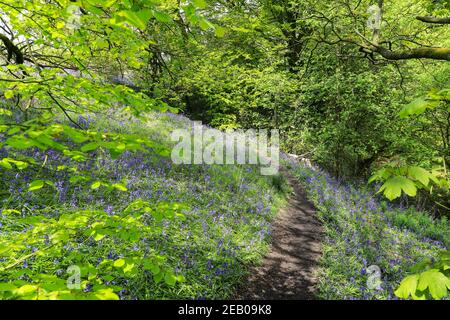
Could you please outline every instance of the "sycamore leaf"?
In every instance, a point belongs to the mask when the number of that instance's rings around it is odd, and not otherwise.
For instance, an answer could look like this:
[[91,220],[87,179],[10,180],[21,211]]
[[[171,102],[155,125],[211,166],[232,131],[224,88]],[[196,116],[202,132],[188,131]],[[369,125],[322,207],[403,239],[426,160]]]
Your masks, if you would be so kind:
[[419,167],[411,166],[413,167],[408,167],[408,175],[414,179],[420,181],[423,185],[428,186],[430,180],[437,182],[436,178],[433,174],[426,170],[420,167]]
[[418,283],[417,289],[424,292],[428,288],[431,295],[434,299],[441,299],[447,295],[447,288],[450,289],[450,279],[447,277],[437,269],[431,269],[421,274]]
[[381,168],[381,169],[377,171],[369,178],[368,182],[371,183],[375,181],[383,181],[387,179],[392,176],[393,172],[388,168]]
[[407,178],[400,176],[394,176],[396,177],[389,178],[383,185],[378,192],[382,192],[391,201],[401,196],[402,191],[406,193],[407,195],[411,196],[415,196],[417,192],[417,188],[414,183],[414,182]]

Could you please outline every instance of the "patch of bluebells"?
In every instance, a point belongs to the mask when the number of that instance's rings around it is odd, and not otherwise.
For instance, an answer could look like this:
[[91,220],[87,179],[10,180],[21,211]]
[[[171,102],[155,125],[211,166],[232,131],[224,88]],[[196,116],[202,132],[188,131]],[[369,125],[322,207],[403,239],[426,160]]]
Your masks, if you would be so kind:
[[[241,261],[257,261],[267,248],[275,200],[281,196],[271,184],[271,180],[260,176],[258,168],[253,166],[240,166],[174,165],[170,159],[151,152],[125,152],[115,160],[100,151],[92,151],[90,160],[77,162],[54,150],[28,149],[20,152],[24,156],[29,156],[46,165],[37,171],[31,168],[21,171],[5,171],[5,179],[10,196],[1,204],[5,208],[19,208],[25,216],[42,215],[48,218],[58,219],[60,215],[81,210],[101,210],[111,216],[120,215],[130,202],[139,199],[155,204],[159,202],[184,203],[189,207],[185,221],[179,220],[158,222],[149,214],[143,214],[143,221],[152,228],[153,232],[140,238],[125,250],[117,239],[113,247],[104,240],[95,241],[91,238],[80,237],[72,239],[64,246],[61,255],[52,263],[46,263],[46,268],[61,278],[66,276],[65,270],[71,263],[64,258],[80,251],[96,266],[104,259],[114,260],[132,253],[146,256],[151,253],[162,253],[167,259],[167,265],[186,278],[186,282],[177,284],[174,288],[153,281],[144,273],[133,279],[119,279],[122,289],[116,292],[121,299],[196,298],[225,298],[232,294],[234,289],[246,272],[246,267]],[[110,131],[143,134],[162,143],[169,143],[170,130],[192,124],[181,115],[157,114],[147,123],[134,119],[120,123],[111,117],[100,118],[87,115],[79,118],[79,123],[84,127],[100,131],[106,128]],[[92,190],[90,185],[97,180],[114,183],[119,182],[126,184],[128,192],[110,191],[103,188]],[[46,187],[35,192],[27,192],[28,183],[36,179],[43,179],[53,181],[55,188]],[[25,232],[28,228],[21,225],[19,220],[8,220],[8,230]],[[72,184],[69,179],[74,175],[85,176],[91,180]],[[49,245],[49,236],[42,238],[41,248]],[[0,149],[2,156],[9,156],[4,149]],[[0,219],[0,224],[5,224],[7,220]],[[34,264],[30,263],[23,268],[30,268]],[[87,293],[92,287],[85,287]],[[58,170],[59,165],[66,167]]]
[[[426,258],[434,258],[439,251],[446,249],[444,243],[431,238],[425,237],[415,230],[411,230],[397,224],[392,218],[402,210],[407,210],[389,204],[385,207],[373,191],[361,185],[353,185],[332,177],[325,171],[313,166],[308,166],[290,161],[290,166],[307,191],[308,197],[317,208],[319,217],[322,221],[324,230],[323,257],[321,261],[320,282],[319,288],[321,297],[327,299],[397,299],[393,293],[412,266]],[[366,285],[369,275],[367,270],[370,265],[380,266],[382,284],[380,289],[371,289]],[[448,238],[448,223],[444,221],[446,225],[442,229],[442,237]],[[436,223],[430,218],[428,224]]]

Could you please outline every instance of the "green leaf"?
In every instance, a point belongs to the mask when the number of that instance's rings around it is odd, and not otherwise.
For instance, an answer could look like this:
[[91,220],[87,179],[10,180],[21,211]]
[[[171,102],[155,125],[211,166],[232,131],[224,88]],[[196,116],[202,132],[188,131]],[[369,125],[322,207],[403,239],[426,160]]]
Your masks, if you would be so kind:
[[206,8],[207,4],[205,0],[194,0],[192,1],[194,5],[198,8],[202,9]]
[[133,263],[127,263],[125,267],[123,268],[123,272],[126,273],[130,273],[134,268],[135,264]]
[[124,17],[128,23],[129,22],[132,25],[142,30],[145,30],[147,26],[147,23],[150,18],[151,13],[149,10],[145,10],[137,11],[139,12],[129,10],[125,10],[118,13],[118,15]]
[[45,182],[42,180],[34,180],[36,181],[32,181],[29,185],[28,191],[32,191],[40,189],[44,186]]
[[16,294],[20,296],[27,295],[31,293],[37,292],[38,286],[34,285],[25,284],[27,285],[24,285],[19,288],[14,290],[14,294]]
[[106,235],[98,232],[96,232],[94,238],[95,241],[99,241],[103,239]]
[[86,144],[79,149],[83,152],[87,152],[95,150],[99,147],[99,144],[96,142],[93,142]]
[[418,284],[417,289],[421,291],[425,291],[428,288],[431,295],[434,299],[441,299],[447,295],[447,288],[450,289],[450,279],[438,270],[436,269],[431,269],[421,274],[419,280]]
[[419,115],[423,113],[428,109],[430,109],[434,108],[439,105],[440,102],[435,100],[429,100],[425,97],[421,97],[413,101],[404,107],[399,114],[400,117],[403,118],[407,117],[411,115]]
[[0,108],[0,115],[4,115],[11,116],[12,114],[13,113],[9,110],[2,108]]
[[64,126],[64,133],[71,139],[76,143],[82,143],[89,139],[87,135],[82,131],[81,130],[77,130],[68,126]]
[[175,285],[176,281],[177,281],[177,277],[171,272],[166,272],[165,277],[164,275],[164,280],[167,285],[171,286]]
[[114,188],[121,191],[126,191],[128,190],[125,185],[118,183],[116,183],[112,185],[113,187]]
[[214,27],[209,21],[204,18],[202,18],[201,20],[200,18],[199,24],[200,28],[204,31],[208,30],[209,28]]
[[27,163],[23,161],[16,160],[8,158],[3,160],[6,160],[11,163],[15,164],[18,169],[21,170],[26,169],[28,167],[28,163]]
[[160,268],[157,264],[152,261],[147,259],[148,260],[144,260],[143,267],[144,265],[144,269],[149,270],[153,273],[153,275],[159,274],[161,270]]
[[126,261],[123,259],[118,259],[114,261],[113,266],[117,268],[123,268],[125,265]]
[[414,295],[416,291],[419,278],[419,274],[414,274],[403,279],[398,288],[394,293],[397,297],[404,299],[408,299],[410,295]]
[[64,28],[65,24],[65,22],[63,21],[58,21],[56,24],[56,28],[59,29],[60,29]]
[[94,182],[91,186],[91,189],[97,189],[103,184],[99,181]]
[[413,181],[401,176],[394,176],[396,177],[389,178],[383,185],[378,192],[383,192],[384,190],[384,195],[391,201],[401,196],[403,190],[407,195],[411,196],[415,196],[417,192],[417,189]]
[[215,35],[219,38],[223,38],[225,34],[226,31],[225,28],[224,28],[220,26],[215,26]]
[[393,173],[391,169],[389,168],[381,168],[381,169],[377,171],[369,178],[368,182],[371,183],[375,181],[383,181],[387,179],[392,176]]
[[3,215],[8,215],[13,213],[20,214],[21,212],[17,210],[13,209],[3,209],[2,212]]
[[113,289],[109,288],[105,289],[100,289],[95,291],[94,294],[98,299],[103,300],[119,300],[119,296],[118,295],[114,293]]
[[426,170],[420,167],[412,166],[413,167],[408,167],[408,174],[414,179],[420,181],[423,185],[428,186],[430,179],[436,182],[437,182],[437,180],[435,176]]
[[0,162],[0,166],[1,166],[9,170],[13,169],[12,168],[12,166],[9,161],[6,160],[8,159],[2,159]]
[[115,279],[115,277],[111,275],[106,275],[102,276],[102,279],[107,281],[111,281]]
[[4,95],[6,99],[10,99],[14,97],[14,92],[11,90],[6,90],[4,93]]
[[11,283],[0,283],[0,292],[8,291],[12,291],[16,289],[17,289],[17,287]]
[[159,272],[159,273],[153,275],[153,280],[154,278],[155,283],[157,283],[161,282],[162,278],[163,280],[164,274],[163,272]]
[[169,23],[173,21],[170,15],[166,13],[159,11],[154,10],[153,12],[152,12],[155,19],[160,22],[165,23]]
[[[30,139],[24,136],[18,135],[20,136],[16,135],[11,137],[6,140],[6,144],[7,144],[12,147],[18,149],[26,149],[35,146],[35,143]],[[11,134],[13,133],[8,133]]]
[[179,220],[184,221],[186,220],[186,216],[184,214],[180,213],[175,213],[175,217],[181,219]]
[[55,187],[54,183],[51,181],[47,180],[43,181],[46,182],[44,183],[52,187]]
[[70,177],[69,182],[72,183],[77,183],[83,181],[88,181],[92,178],[86,176],[82,176],[76,175],[78,176],[74,176]]

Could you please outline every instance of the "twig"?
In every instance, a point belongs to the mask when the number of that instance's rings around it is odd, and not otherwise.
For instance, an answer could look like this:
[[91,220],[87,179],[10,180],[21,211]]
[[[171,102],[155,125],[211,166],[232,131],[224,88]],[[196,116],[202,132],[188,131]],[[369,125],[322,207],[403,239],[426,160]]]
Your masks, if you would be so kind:
[[47,93],[49,96],[57,105],[63,112],[69,120],[71,122],[77,127],[82,130],[84,129],[76,122],[70,117],[66,110],[52,94],[48,91],[47,92]]

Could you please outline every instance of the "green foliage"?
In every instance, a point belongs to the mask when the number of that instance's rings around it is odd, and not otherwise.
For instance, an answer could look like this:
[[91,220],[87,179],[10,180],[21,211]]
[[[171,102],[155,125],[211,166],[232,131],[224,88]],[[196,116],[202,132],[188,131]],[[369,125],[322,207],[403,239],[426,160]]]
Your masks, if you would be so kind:
[[[448,155],[443,155],[444,168],[439,176],[434,172],[430,172],[420,167],[415,166],[407,167],[402,167],[395,169],[391,167],[385,167],[378,171],[370,178],[369,182],[378,181],[384,182],[379,191],[383,193],[390,201],[400,197],[402,191],[411,196],[415,196],[418,188],[426,188],[432,190],[429,186],[431,180],[439,187],[442,187],[448,195],[449,177],[447,173],[446,164]],[[450,289],[449,258],[449,250],[440,255],[440,259],[434,264],[426,261],[416,266],[415,270],[428,268],[420,274],[416,273],[403,279],[395,293],[400,298],[407,299],[411,296],[414,299],[425,299],[430,296],[434,299],[441,299],[447,296],[447,289]],[[439,107],[443,108],[444,112],[450,112],[450,98],[448,89],[438,91],[433,89],[426,97],[418,98],[403,108],[399,115],[404,118],[414,115],[421,115],[428,111],[433,110]],[[443,133],[444,147],[448,149],[448,139]],[[400,176],[405,174],[409,177]]]
[[[118,299],[116,292],[121,288],[116,286],[104,286],[104,280],[109,281],[123,277],[135,277],[142,269],[151,270],[156,284],[162,276],[168,285],[172,286],[177,282],[186,281],[182,275],[175,276],[173,271],[165,265],[166,257],[152,253],[143,260],[139,253],[129,253],[123,258],[113,260],[104,258],[96,268],[91,263],[87,264],[82,252],[71,252],[66,262],[81,265],[81,288],[69,289],[66,280],[53,274],[45,274],[40,267],[30,270],[17,271],[16,266],[34,257],[36,265],[39,260],[43,266],[52,258],[64,252],[70,244],[72,239],[85,239],[80,242],[92,241],[106,243],[114,239],[121,241],[121,246],[127,248],[147,234],[152,232],[152,228],[146,224],[144,216],[137,212],[129,209],[144,201],[139,200],[130,205],[119,215],[111,216],[103,211],[87,211],[73,212],[61,215],[58,219],[50,219],[43,216],[32,216],[22,219],[21,224],[29,224],[33,226],[29,231],[15,232],[3,236],[0,242],[0,255],[2,259],[0,266],[3,281],[10,281],[0,283],[0,297],[6,299]],[[180,210],[186,210],[187,206],[169,203],[159,203],[155,208],[146,202],[146,209],[161,221],[160,217],[167,219],[174,219],[178,217],[184,217]],[[15,278],[19,274],[25,274],[32,280],[31,284]],[[3,214],[15,215],[21,213],[16,210],[3,210]],[[93,290],[88,293],[82,291],[87,285],[93,286]],[[34,187],[43,186],[44,181],[33,181]],[[44,245],[42,239],[47,237],[48,243]],[[31,247],[35,248],[30,252]]]
[[[448,148],[448,133],[446,138],[444,131],[440,131],[443,133],[442,138],[443,149],[442,162],[443,166],[436,166],[430,171],[418,166],[402,166],[397,163],[397,165],[386,165],[375,173],[369,180],[369,182],[379,181],[384,183],[378,191],[383,193],[389,200],[393,200],[401,196],[402,191],[408,195],[414,197],[417,193],[417,189],[425,189],[432,193],[433,189],[431,182],[444,193],[444,199],[449,195],[449,177],[447,168],[448,160],[448,154],[445,153]],[[405,106],[399,114],[402,118],[414,116],[423,116],[424,113],[434,111],[438,109],[443,112],[449,114],[450,110],[450,98],[448,89],[442,90],[433,90],[425,97],[418,98],[409,104]],[[436,124],[439,125],[439,120],[435,117]],[[419,117],[418,121],[422,120]]]
[[430,182],[438,183],[438,179],[436,175],[422,168],[414,166],[410,166],[396,167],[392,166],[388,167],[386,166],[378,171],[369,179],[369,183],[376,181],[380,181],[384,182],[378,191],[379,193],[383,192],[384,196],[390,200],[393,200],[400,197],[403,192],[409,196],[414,197],[417,193],[417,189],[425,188],[426,189],[430,189]]
[[403,279],[395,293],[396,296],[400,298],[407,299],[411,296],[415,300],[422,300],[430,296],[434,299],[441,299],[449,296],[450,284],[450,251],[446,251],[441,253],[438,259],[435,263],[426,260],[417,265],[413,269],[414,271],[427,270],[420,273],[417,273],[410,275]]
[[[0,161],[2,212],[6,233],[0,237],[0,270],[0,296],[7,299],[118,299],[120,291],[118,286],[107,284],[116,281],[122,284],[125,278],[136,284],[141,298],[151,296],[141,283],[152,285],[156,296],[179,296],[192,298],[204,289],[209,297],[228,296],[243,270],[236,266],[231,280],[199,280],[199,273],[210,274],[205,261],[188,275],[197,281],[182,285],[185,276],[173,271],[173,261],[177,248],[164,257],[150,247],[149,252],[133,252],[132,242],[145,238],[161,251],[171,244],[190,243],[178,228],[189,223],[202,250],[223,264],[228,262],[213,250],[202,228],[213,228],[212,237],[225,233],[230,247],[240,247],[264,228],[269,218],[241,216],[251,222],[242,224],[227,217],[225,225],[218,227],[216,219],[202,211],[217,199],[215,195],[191,200],[207,226],[190,221],[184,204],[188,188],[184,183],[161,182],[165,200],[157,203],[136,196],[141,189],[149,191],[151,179],[163,169],[157,165],[117,177],[115,170],[129,171],[123,160],[132,155],[141,163],[170,156],[170,142],[160,138],[179,125],[169,114],[182,110],[192,118],[221,129],[252,128],[280,129],[283,151],[304,155],[339,178],[365,179],[374,171],[370,181],[381,183],[379,191],[391,201],[398,201],[404,193],[429,209],[438,208],[441,215],[448,213],[450,205],[449,154],[449,89],[443,89],[449,82],[449,67],[436,61],[387,61],[369,43],[377,37],[367,26],[369,0],[360,1],[357,6],[346,0],[339,7],[328,1],[219,1],[199,0],[135,1],[5,0],[0,3]],[[409,0],[385,4],[380,45],[396,52],[415,48],[450,47],[448,28],[423,28],[423,23],[410,18],[419,15],[449,16],[448,1]],[[442,269],[432,268],[424,276],[410,277],[400,292],[406,298],[421,289],[432,297],[442,297]],[[65,269],[74,263],[82,267],[81,291],[68,290],[52,265],[51,258],[68,256],[62,263]],[[400,213],[393,221],[422,233],[443,237],[441,227]],[[231,203],[242,172],[238,169],[212,171],[217,179],[228,183],[232,188],[219,194]],[[241,261],[256,260],[267,246],[262,235],[252,249],[238,255]],[[268,185],[255,178],[264,190],[286,191],[281,177],[272,177]],[[92,257],[105,257],[106,249],[117,248],[119,256],[96,263]],[[100,206],[105,200],[113,203],[117,215],[106,214]],[[29,258],[36,259],[32,269],[18,270]],[[251,205],[243,201],[233,209],[244,213]],[[84,251],[76,254],[66,248],[75,243]],[[160,126],[151,133],[143,129],[156,123]],[[91,117],[104,122],[103,126],[90,124]],[[85,210],[73,210],[74,204],[85,204]],[[175,168],[176,174],[186,173],[185,168]],[[167,221],[179,223],[166,229]],[[151,112],[166,113],[163,119]],[[202,179],[204,171],[193,171]],[[169,293],[161,295],[162,286]]]
[[447,108],[447,111],[450,111],[450,89],[445,89],[440,91],[436,90],[431,91],[426,97],[422,97],[415,100],[404,107],[399,114],[403,118],[413,115],[420,115],[428,110],[432,110],[442,105],[445,108]]
[[[355,185],[336,180],[320,170],[298,164],[293,166],[293,172],[304,186],[309,200],[316,206],[323,228],[323,255],[320,261],[319,278],[319,298],[326,299],[392,299],[394,291],[406,299],[411,291],[423,298],[433,298],[431,294],[416,291],[420,277],[417,273],[425,271],[425,264],[421,269],[409,272],[410,268],[419,261],[429,261],[430,269],[440,269],[439,264],[433,265],[432,259],[439,259],[441,250],[446,250],[450,242],[449,223],[447,219],[434,219],[427,213],[418,211],[411,207],[406,210],[389,206],[385,203],[379,202],[373,191],[362,185]],[[427,274],[422,281],[421,288],[428,288],[423,292],[433,291],[434,296],[440,296],[444,282],[441,276],[432,273],[431,277]],[[368,281],[371,276],[369,267],[376,264],[381,270],[381,288],[375,289],[370,287]],[[412,273],[417,275],[407,278],[404,282],[401,289],[397,290],[399,282]]]

